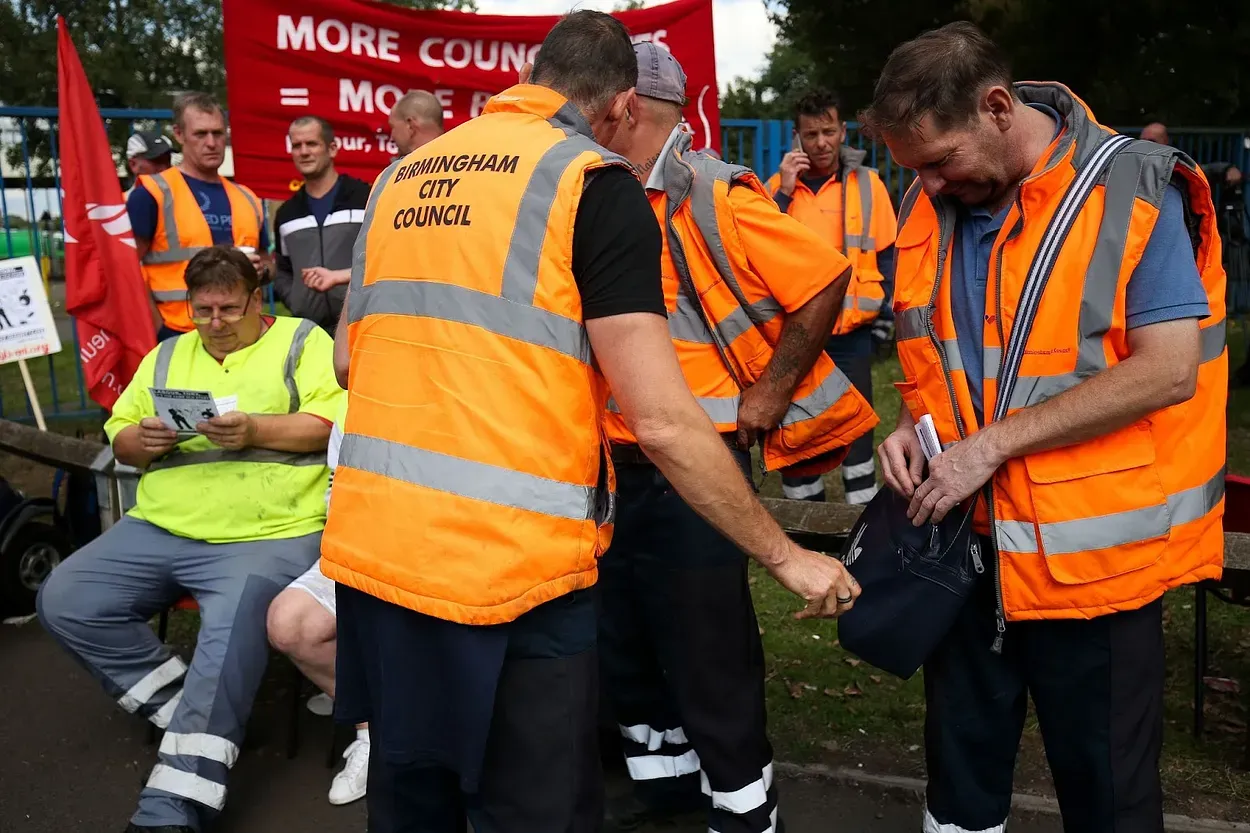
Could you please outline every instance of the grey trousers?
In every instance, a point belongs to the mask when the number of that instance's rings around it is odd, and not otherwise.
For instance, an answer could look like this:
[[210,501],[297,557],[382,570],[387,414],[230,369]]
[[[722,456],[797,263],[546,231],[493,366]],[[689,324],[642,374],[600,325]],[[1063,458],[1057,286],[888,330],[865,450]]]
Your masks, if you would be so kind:
[[[140,826],[186,825],[198,829],[225,806],[227,772],[237,758],[248,718],[269,657],[265,618],[270,602],[283,588],[312,565],[319,555],[321,533],[288,539],[216,545],[175,536],[144,521],[126,518],[61,564],[51,574],[39,592],[37,607],[41,623],[103,686],[122,708],[166,729],[155,765],[131,821]],[[198,602],[202,621],[190,667],[159,641],[147,621],[188,592]]]

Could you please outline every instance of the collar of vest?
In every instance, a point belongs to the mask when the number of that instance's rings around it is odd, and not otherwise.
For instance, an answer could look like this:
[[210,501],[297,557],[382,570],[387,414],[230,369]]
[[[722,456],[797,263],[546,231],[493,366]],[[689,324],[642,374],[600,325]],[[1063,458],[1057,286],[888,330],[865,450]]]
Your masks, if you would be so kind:
[[483,109],[482,113],[522,113],[537,116],[555,123],[571,134],[576,133],[594,140],[590,124],[577,106],[556,91],[543,86],[531,84],[517,84],[492,97]]
[[840,170],[840,178],[845,179],[849,172],[863,166],[864,161],[867,157],[867,151],[862,149],[854,148],[848,146],[844,143],[840,148],[839,152]]
[[1024,104],[1043,104],[1058,112],[1063,120],[1063,129],[1052,144],[1049,152],[1037,165],[1034,170],[1021,186],[1021,191],[1039,189],[1049,194],[1061,193],[1076,171],[1099,146],[1116,134],[1097,122],[1087,105],[1064,85],[1056,82],[1020,82],[1014,85],[1017,95]]
[[[756,177],[750,168],[731,164],[704,154],[692,152],[693,135],[683,131],[672,145],[672,152],[658,164],[663,164],[664,189],[668,204],[667,213],[670,218],[678,211],[683,203],[691,197],[696,177],[710,184],[715,180],[730,182],[750,181]],[[757,186],[757,190],[762,190],[762,186]]]

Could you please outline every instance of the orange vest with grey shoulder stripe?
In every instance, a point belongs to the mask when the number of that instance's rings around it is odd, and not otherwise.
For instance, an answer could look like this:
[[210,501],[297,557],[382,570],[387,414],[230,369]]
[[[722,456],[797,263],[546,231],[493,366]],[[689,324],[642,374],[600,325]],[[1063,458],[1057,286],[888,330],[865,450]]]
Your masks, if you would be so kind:
[[[195,196],[178,167],[157,174],[140,176],[137,182],[153,196],[157,206],[157,227],[149,249],[141,261],[145,280],[165,324],[172,329],[183,332],[193,329],[187,308],[187,294],[184,276],[187,263],[197,252],[213,245],[211,231]],[[263,219],[259,198],[249,189],[222,178],[231,208],[234,246],[258,247]]]
[[[1021,187],[990,255],[983,348],[985,418],[994,421],[1044,401],[1121,362],[1130,354],[1126,325],[1126,287],[1153,230],[1170,181],[1183,191],[1196,261],[1207,295],[1211,315],[1200,322],[1201,360],[1194,398],[1094,439],[1009,460],[996,472],[979,501],[977,525],[994,543],[1000,569],[1000,613],[1007,619],[1083,618],[1142,607],[1177,585],[1220,576],[1222,570],[1227,360],[1225,345],[1225,277],[1210,188],[1194,162],[1177,150],[1119,136],[1097,123],[1082,101],[1060,84],[1025,82],[1015,88],[1024,103],[1042,103],[1061,113],[1065,127]],[[914,419],[930,413],[942,444],[953,443],[978,430],[951,309],[950,251],[956,218],[956,206],[924,195],[916,184],[903,204],[894,310],[904,380],[897,385]],[[1050,231],[1072,216],[1066,238]],[[1083,204],[1068,195],[1087,190]]]
[[[842,239],[841,251],[854,265],[854,271],[839,314],[835,321],[832,334],[842,335],[869,324],[879,316],[884,299],[884,277],[878,264],[877,241],[874,237],[874,212],[891,211],[891,205],[874,205],[875,180],[880,180],[880,172],[863,164],[866,151],[842,145],[840,152],[841,181],[830,179],[815,193],[800,179],[796,184],[788,214],[829,240]],[[775,173],[767,182],[767,190],[775,199],[780,189],[780,173]],[[833,212],[831,205],[835,188],[838,193],[839,211]],[[830,228],[830,217],[839,217],[842,228]]]
[[477,625],[506,623],[544,602],[595,583],[598,557],[611,541],[614,480],[601,429],[607,388],[593,361],[571,263],[574,224],[587,176],[606,166],[629,164],[596,145],[583,115],[560,95],[541,86],[518,85],[490,99],[483,113],[393,164],[375,182],[357,245],[347,309],[350,358],[348,405],[322,549],[324,573],[337,581],[390,602],[445,620]]
[[[676,297],[675,309],[669,311],[669,328],[686,383],[719,432],[732,434],[736,429],[741,392],[761,379],[774,355],[787,316],[778,300],[760,292],[763,280],[744,281],[754,273],[751,258],[767,257],[767,251],[746,251],[737,234],[729,194],[733,187],[751,188],[766,199],[770,198],[753,172],[691,151],[691,135],[683,132],[664,161],[664,190],[647,193],[664,233],[666,298]],[[761,438],[761,452],[764,469],[816,474],[831,470],[843,460],[852,441],[872,430],[879,421],[872,408],[823,351],[799,384],[779,425]],[[811,269],[827,271],[834,279],[851,266],[832,246],[811,250]],[[611,441],[636,443],[613,402],[609,402],[606,430]],[[794,219],[778,213],[776,223],[796,223]]]

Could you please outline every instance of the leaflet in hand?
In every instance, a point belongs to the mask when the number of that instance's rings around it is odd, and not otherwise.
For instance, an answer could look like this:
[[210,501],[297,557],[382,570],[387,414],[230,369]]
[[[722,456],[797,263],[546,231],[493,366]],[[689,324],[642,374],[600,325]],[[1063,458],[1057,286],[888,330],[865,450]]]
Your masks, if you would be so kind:
[[926,460],[930,460],[942,452],[942,447],[931,415],[925,413],[915,425],[915,430],[920,442]]
[[174,431],[181,437],[191,437],[197,434],[195,426],[199,423],[217,417],[220,413],[235,409],[237,397],[224,397],[220,404],[230,405],[225,409],[219,409],[219,403],[208,391],[198,391],[151,387],[150,391],[153,399],[156,415],[166,427]]

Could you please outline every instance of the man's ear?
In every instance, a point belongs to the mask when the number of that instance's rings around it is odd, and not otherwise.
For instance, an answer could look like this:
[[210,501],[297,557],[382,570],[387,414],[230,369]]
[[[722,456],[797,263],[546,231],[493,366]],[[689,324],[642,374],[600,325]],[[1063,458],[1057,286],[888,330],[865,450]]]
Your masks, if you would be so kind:
[[617,95],[613,100],[604,119],[610,122],[622,122],[626,120],[627,115],[633,120],[638,120],[639,104],[636,93],[636,88],[631,88],[626,91]]
[[520,70],[518,74],[518,84],[528,84],[533,70],[533,64],[527,62]]

